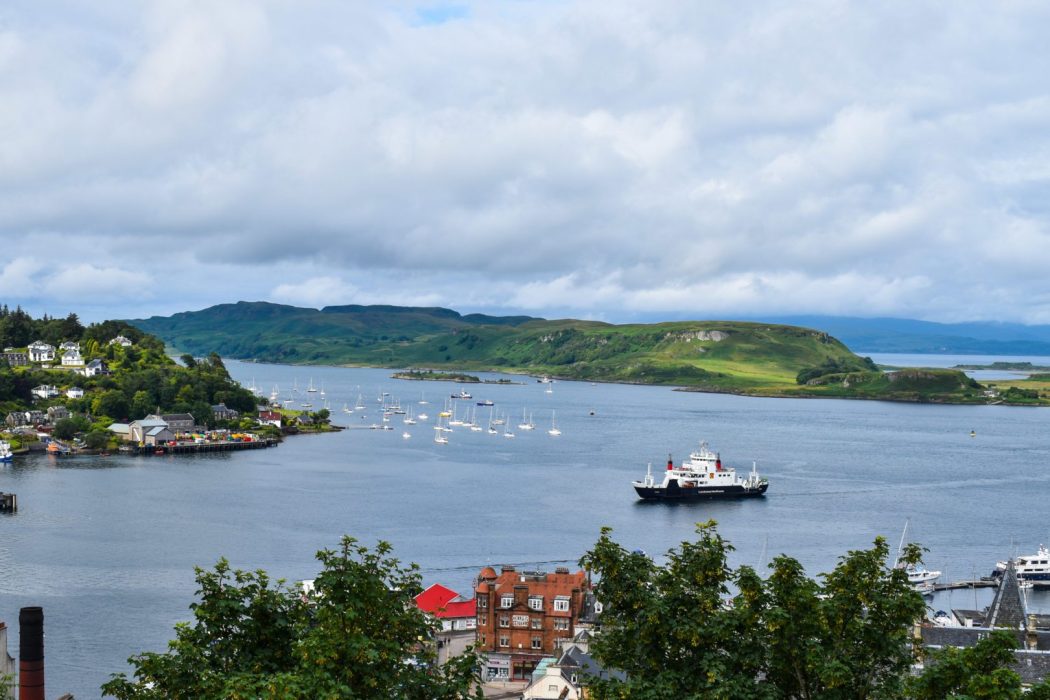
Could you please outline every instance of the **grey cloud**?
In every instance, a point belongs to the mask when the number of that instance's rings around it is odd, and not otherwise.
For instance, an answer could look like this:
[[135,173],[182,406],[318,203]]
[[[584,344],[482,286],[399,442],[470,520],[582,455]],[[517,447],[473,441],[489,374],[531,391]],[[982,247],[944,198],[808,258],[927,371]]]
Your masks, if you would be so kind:
[[[636,310],[700,316],[786,312],[884,313],[939,318],[1050,319],[1050,297],[1041,273],[1050,263],[1046,202],[1050,56],[1040,32],[1050,10],[1032,4],[918,3],[878,6],[819,1],[798,4],[756,3],[734,8],[659,0],[652,2],[475,3],[434,23],[420,22],[413,3],[120,3],[14,4],[0,18],[0,131],[0,232],[11,259],[38,259],[40,241],[62,241],[49,261],[61,285],[3,288],[25,302],[79,304],[76,269],[134,286],[158,253],[185,266],[156,307],[181,298],[189,308],[249,297],[285,300],[315,289],[349,297],[331,302],[423,299],[456,307],[575,310],[575,315],[612,318]],[[116,316],[128,314],[102,298],[90,302]],[[10,268],[3,280],[23,279],[25,268]]]

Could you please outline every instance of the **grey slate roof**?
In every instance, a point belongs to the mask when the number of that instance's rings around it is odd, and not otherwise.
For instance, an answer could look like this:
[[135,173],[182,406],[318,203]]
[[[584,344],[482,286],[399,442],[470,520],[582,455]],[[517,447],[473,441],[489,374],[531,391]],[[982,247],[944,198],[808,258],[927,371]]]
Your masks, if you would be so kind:
[[1026,623],[1026,607],[1018,584],[1014,562],[1011,558],[1003,575],[989,610],[987,626],[991,628],[1000,628],[1019,629],[1024,627]]

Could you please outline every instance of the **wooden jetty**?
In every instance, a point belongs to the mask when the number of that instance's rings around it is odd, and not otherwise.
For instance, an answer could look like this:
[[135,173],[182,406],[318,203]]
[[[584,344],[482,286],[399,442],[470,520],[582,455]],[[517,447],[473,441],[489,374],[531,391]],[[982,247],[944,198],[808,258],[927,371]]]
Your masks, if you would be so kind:
[[939,591],[984,588],[993,588],[998,586],[998,581],[994,579],[986,578],[981,579],[967,580],[945,583],[937,583],[933,584],[933,591]]
[[0,492],[0,513],[14,513],[18,510],[16,494]]

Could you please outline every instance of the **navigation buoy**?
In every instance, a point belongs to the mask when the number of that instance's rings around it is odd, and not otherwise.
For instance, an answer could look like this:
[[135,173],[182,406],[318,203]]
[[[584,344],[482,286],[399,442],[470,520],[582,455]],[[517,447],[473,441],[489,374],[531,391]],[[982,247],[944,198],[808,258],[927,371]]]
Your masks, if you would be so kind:
[[976,432],[973,430],[970,431],[970,436],[971,438],[976,437]]

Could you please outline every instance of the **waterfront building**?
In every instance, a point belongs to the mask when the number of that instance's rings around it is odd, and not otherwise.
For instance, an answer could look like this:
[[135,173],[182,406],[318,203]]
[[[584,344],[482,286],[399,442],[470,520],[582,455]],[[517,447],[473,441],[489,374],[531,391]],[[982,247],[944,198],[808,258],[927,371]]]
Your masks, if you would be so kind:
[[482,676],[487,680],[528,680],[542,659],[555,653],[564,641],[574,636],[585,609],[590,586],[585,572],[570,573],[567,568],[559,567],[554,573],[518,571],[513,567],[503,566],[498,576],[492,567],[485,567],[479,574],[475,589],[477,624],[477,638],[479,649],[486,657]]

